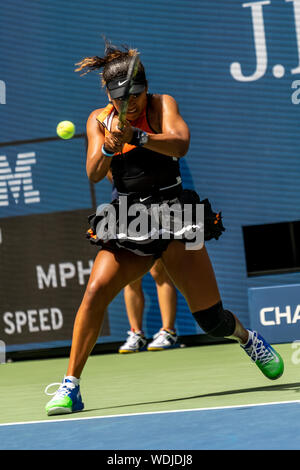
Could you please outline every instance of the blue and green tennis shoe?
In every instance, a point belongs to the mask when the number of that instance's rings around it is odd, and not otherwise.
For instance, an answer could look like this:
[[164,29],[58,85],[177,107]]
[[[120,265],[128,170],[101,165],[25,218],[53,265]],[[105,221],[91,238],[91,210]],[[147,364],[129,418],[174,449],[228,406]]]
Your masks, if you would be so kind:
[[[65,377],[61,384],[57,383],[52,383],[46,387],[45,392],[48,395],[54,395],[52,399],[47,403],[45,408],[48,416],[71,413],[76,412],[83,410],[84,406],[81,395],[79,385],[79,380],[76,380]],[[55,385],[60,385],[57,391],[53,393],[48,393],[48,389]]]
[[281,377],[283,373],[284,369],[284,363],[281,357],[275,349],[256,331],[248,330],[249,336],[247,343],[241,346],[245,351],[251,359],[259,368],[264,375],[271,380],[275,380]]

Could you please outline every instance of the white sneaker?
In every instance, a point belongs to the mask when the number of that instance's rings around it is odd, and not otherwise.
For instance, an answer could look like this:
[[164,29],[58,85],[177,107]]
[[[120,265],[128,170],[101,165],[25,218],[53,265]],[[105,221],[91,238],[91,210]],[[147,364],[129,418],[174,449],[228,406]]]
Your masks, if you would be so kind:
[[173,333],[169,331],[161,329],[160,331],[153,336],[153,340],[147,347],[148,351],[156,351],[175,348],[179,347],[179,344],[177,342],[178,337],[177,336],[175,332]]
[[123,354],[126,353],[132,353],[141,351],[146,349],[146,343],[147,343],[146,339],[143,334],[144,333],[137,333],[132,331],[128,331],[128,335],[129,335],[126,341],[119,349],[119,353]]

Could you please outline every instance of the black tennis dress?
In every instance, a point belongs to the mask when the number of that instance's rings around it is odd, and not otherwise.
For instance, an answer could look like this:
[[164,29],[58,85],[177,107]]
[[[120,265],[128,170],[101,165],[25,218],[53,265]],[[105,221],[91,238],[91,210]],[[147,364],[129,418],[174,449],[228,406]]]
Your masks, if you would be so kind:
[[[213,238],[218,239],[224,230],[221,213],[215,213],[207,199],[201,201],[197,193],[193,190],[183,189],[178,159],[141,147],[125,144],[121,154],[115,154],[112,158],[111,167],[113,178],[119,197],[111,202],[98,206],[97,212],[89,217],[90,227],[87,232],[87,237],[91,243],[102,249],[113,251],[122,248],[130,251],[140,256],[153,256],[158,259],[163,252],[174,239],[189,245],[189,249],[200,249],[204,242]],[[104,127],[106,133],[110,130],[113,117],[116,111],[111,103],[100,114],[97,119]],[[144,111],[132,125],[151,134],[155,133],[147,121],[147,106]],[[148,103],[152,96],[148,94]]]

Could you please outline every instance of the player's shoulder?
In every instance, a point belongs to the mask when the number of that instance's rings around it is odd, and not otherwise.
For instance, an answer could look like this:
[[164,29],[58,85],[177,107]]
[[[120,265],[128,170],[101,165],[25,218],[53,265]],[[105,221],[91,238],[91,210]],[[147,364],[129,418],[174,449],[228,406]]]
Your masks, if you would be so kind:
[[177,113],[178,111],[178,105],[176,99],[172,96],[168,94],[153,94],[152,96],[151,103],[151,107],[154,111],[162,113],[169,112],[173,112]]
[[151,97],[153,102],[161,103],[166,102],[175,102],[176,104],[176,99],[172,96],[168,94],[152,94]]
[[87,134],[88,136],[92,135],[96,135],[100,133],[103,134],[104,131],[98,119],[97,119],[105,110],[105,108],[99,108],[95,109],[90,113],[86,123],[86,128]]
[[106,107],[102,108],[98,108],[92,111],[89,116],[87,122],[87,130],[91,130],[100,129],[102,133],[103,131],[103,124],[108,116],[110,115],[113,109],[113,105],[111,103],[106,106]]
[[88,120],[92,120],[97,119],[98,116],[106,110],[106,107],[101,107],[103,108],[98,108],[92,111],[89,115]]

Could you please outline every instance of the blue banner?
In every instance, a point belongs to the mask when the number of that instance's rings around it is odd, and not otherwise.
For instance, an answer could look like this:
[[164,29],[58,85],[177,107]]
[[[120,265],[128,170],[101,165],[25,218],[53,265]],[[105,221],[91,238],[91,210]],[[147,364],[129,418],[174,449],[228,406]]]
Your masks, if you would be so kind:
[[[242,227],[300,220],[300,195],[299,120],[300,98],[300,0],[257,0],[246,2],[242,0],[153,0],[149,3],[136,0],[107,2],[95,0],[64,2],[57,0],[11,0],[1,5],[0,25],[1,37],[0,60],[0,154],[0,243],[5,234],[3,225],[1,233],[1,219],[87,210],[111,199],[111,186],[107,180],[99,182],[93,189],[87,178],[85,167],[85,138],[76,138],[69,141],[55,140],[57,124],[64,119],[74,122],[77,136],[85,133],[87,119],[91,112],[106,106],[108,99],[101,83],[100,70],[81,77],[74,71],[76,62],[94,55],[102,56],[104,51],[103,34],[117,46],[124,44],[139,49],[146,71],[150,93],[169,94],[177,100],[181,114],[191,130],[191,145],[181,164],[184,186],[195,189],[202,199],[209,198],[215,211],[221,211],[226,231],[218,241],[212,240],[207,245],[215,270],[224,306],[234,312],[247,327],[253,315],[248,306],[248,288],[298,283],[295,273],[248,278]],[[155,283],[148,273],[143,280],[146,299],[144,318],[145,333],[149,338],[161,327],[161,321]],[[110,334],[100,341],[124,340],[129,326],[122,293],[109,306]],[[179,335],[192,335],[201,332],[190,313],[184,298],[179,294],[176,325]],[[266,310],[265,321],[282,321],[273,325],[260,325],[269,331],[283,328],[285,318]],[[23,245],[24,256],[30,256],[30,246]],[[0,299],[0,311],[4,308],[5,300]],[[67,262],[62,255],[57,265]],[[296,326],[297,322],[288,324],[288,329]],[[274,301],[268,306],[279,307]],[[50,251],[48,265],[52,264]]]
[[253,288],[249,288],[249,304],[250,322],[251,328],[258,331],[271,343],[279,343],[292,342],[300,339],[300,283],[293,285]]

